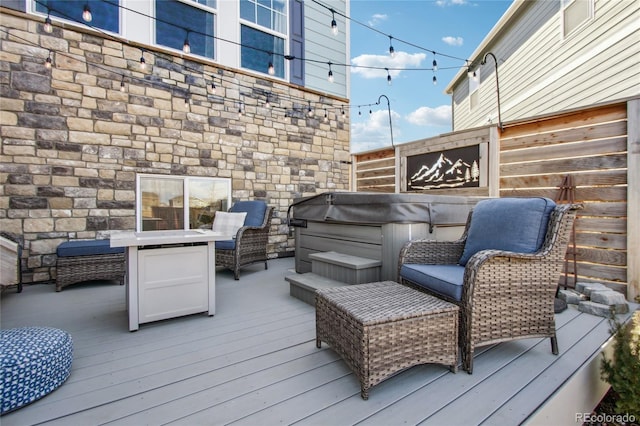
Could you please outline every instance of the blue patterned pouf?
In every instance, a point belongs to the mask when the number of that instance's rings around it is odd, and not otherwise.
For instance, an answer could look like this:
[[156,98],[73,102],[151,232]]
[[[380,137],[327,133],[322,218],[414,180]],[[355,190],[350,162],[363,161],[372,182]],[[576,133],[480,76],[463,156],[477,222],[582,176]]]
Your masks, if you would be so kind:
[[43,397],[61,385],[69,377],[73,356],[73,344],[71,336],[65,331],[48,327],[26,327],[0,330],[0,342],[1,406],[0,415],[21,407]]

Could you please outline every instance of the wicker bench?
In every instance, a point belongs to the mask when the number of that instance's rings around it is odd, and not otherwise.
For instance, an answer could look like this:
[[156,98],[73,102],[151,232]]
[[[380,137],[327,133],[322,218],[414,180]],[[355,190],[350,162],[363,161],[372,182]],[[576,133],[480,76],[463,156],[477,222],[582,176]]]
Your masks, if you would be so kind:
[[316,293],[316,344],[319,349],[322,341],[329,344],[344,360],[360,381],[362,398],[367,400],[369,388],[404,369],[416,365],[428,363],[438,363],[448,365],[453,372],[457,371],[458,353],[458,306],[395,282],[381,282],[333,288],[319,289]]
[[124,282],[125,268],[125,259],[124,248],[120,247],[111,248],[109,240],[72,240],[59,245],[57,249],[56,292],[60,291],[66,286],[80,282],[95,280],[117,280],[122,286]]

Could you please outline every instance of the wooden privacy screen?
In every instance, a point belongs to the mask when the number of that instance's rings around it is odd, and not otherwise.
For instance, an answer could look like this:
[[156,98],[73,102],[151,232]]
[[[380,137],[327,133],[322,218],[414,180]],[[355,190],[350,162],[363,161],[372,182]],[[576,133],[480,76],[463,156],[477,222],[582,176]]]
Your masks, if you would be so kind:
[[376,192],[395,193],[396,172],[395,165],[395,153],[393,148],[386,148],[374,152],[354,155],[355,183],[356,192]]
[[[603,282],[614,288],[625,291],[627,256],[627,104],[619,104],[507,127],[500,136],[500,196],[543,196],[556,199],[565,175],[572,174],[575,185],[575,201],[584,205],[584,209],[578,212],[576,223],[577,267],[579,281]],[[569,273],[573,274],[573,262],[569,262]]]

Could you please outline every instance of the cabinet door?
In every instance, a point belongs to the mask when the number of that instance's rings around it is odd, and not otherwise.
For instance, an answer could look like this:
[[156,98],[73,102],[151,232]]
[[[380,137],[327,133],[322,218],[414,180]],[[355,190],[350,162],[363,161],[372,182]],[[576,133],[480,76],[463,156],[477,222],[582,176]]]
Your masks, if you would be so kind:
[[138,250],[138,260],[139,264],[138,275],[139,323],[143,323],[206,311],[209,309],[208,300],[208,270],[207,245],[193,246]]

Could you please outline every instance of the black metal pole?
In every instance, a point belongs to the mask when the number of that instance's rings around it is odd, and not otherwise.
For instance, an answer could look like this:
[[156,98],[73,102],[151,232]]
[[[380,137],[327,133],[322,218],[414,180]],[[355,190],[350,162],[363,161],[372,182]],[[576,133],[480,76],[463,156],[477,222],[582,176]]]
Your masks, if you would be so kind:
[[491,52],[487,52],[484,56],[483,60],[481,61],[481,65],[485,65],[488,56],[491,56],[493,59],[495,64],[496,86],[497,99],[498,115],[498,125],[501,131],[503,130],[502,121],[501,122],[500,101],[499,83],[498,70],[498,62],[496,56]]
[[391,143],[391,147],[395,149],[393,137],[392,120],[391,112],[390,107],[390,102],[387,96],[383,94],[379,96],[379,98],[377,102],[378,106],[380,103],[382,98],[385,98],[387,102],[390,129]]

